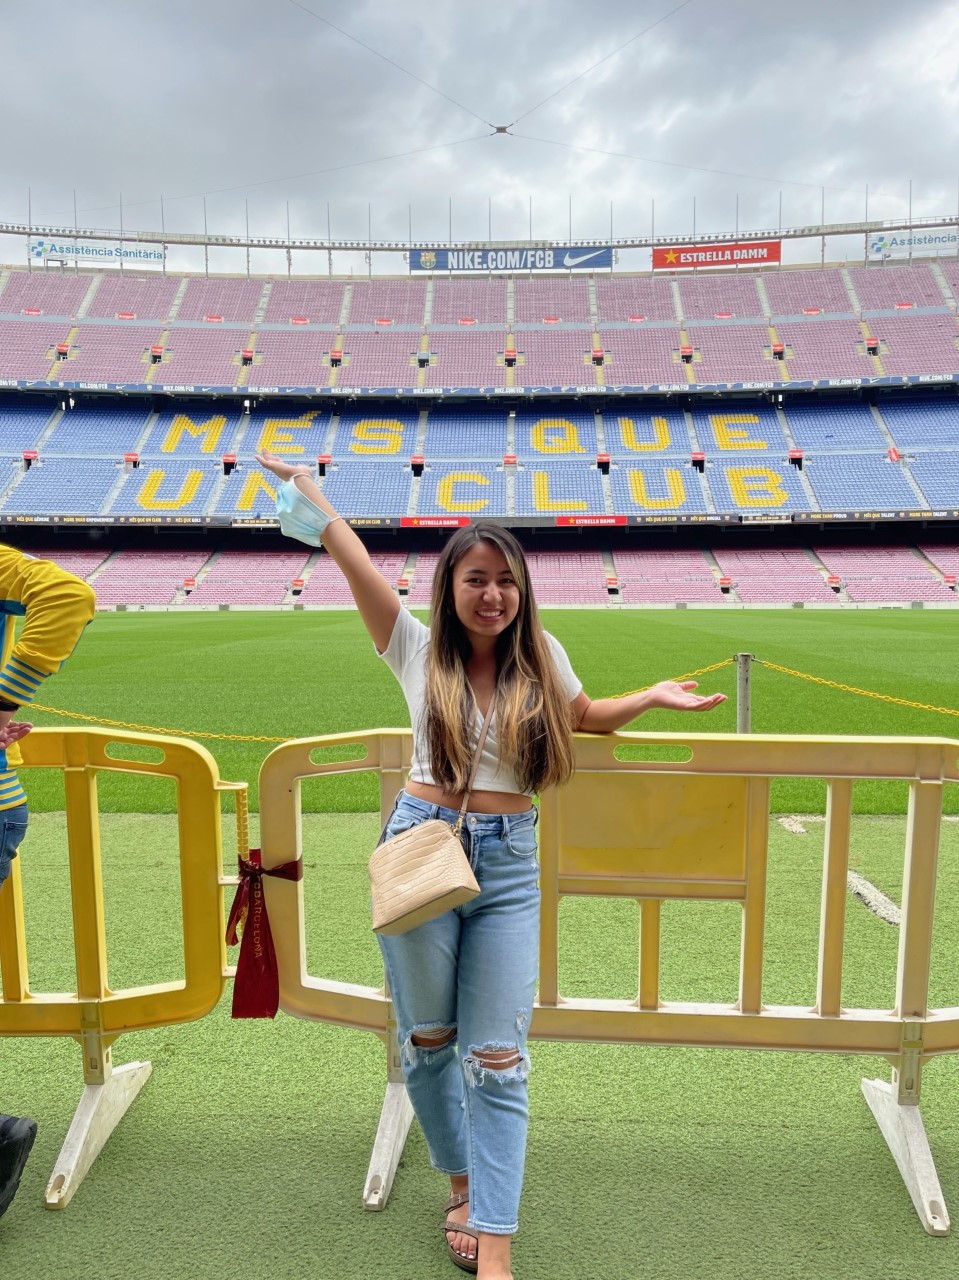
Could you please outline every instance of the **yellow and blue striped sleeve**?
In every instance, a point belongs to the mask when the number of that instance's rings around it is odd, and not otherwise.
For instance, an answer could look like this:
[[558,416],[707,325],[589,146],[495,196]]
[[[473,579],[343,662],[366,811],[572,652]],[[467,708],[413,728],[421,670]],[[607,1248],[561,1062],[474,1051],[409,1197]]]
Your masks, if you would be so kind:
[[[49,561],[35,559],[0,543],[0,624],[3,633],[0,645],[0,700],[22,707],[32,701],[42,681],[60,668],[72,652],[82,632],[95,613],[95,597],[92,589],[86,582]],[[14,767],[23,761],[16,742],[7,750],[0,749],[0,812],[25,802],[26,797]],[[15,639],[15,621],[18,616],[24,619],[19,638]]]
[[[0,607],[7,616],[0,662],[0,698],[23,706],[32,701],[42,681],[60,668],[72,652],[84,629],[95,614],[95,595],[89,584],[50,561],[32,558],[10,547],[0,545]],[[14,642],[13,617],[23,614],[24,622],[18,639]]]

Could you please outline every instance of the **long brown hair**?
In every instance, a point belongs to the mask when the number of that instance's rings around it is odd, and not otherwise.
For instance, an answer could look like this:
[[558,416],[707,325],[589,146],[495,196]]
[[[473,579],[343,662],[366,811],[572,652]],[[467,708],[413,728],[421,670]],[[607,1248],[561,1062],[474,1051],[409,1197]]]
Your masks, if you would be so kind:
[[472,651],[469,638],[456,613],[453,589],[454,568],[471,547],[484,540],[503,553],[520,594],[517,616],[496,640],[497,682],[494,694],[500,759],[511,764],[523,792],[532,792],[567,781],[573,772],[572,721],[569,699],[561,682],[537,610],[523,549],[513,535],[492,521],[481,521],[458,530],[446,543],[435,572],[432,594],[424,717],[433,782],[454,793],[465,790],[472,756],[469,728],[477,708],[464,669]]

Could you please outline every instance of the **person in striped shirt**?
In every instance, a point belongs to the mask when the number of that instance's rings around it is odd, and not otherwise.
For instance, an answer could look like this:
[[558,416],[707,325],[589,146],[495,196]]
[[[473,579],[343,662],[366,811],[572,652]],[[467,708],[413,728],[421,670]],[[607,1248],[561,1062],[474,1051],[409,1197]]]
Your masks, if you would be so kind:
[[[25,794],[15,768],[22,763],[18,742],[33,728],[31,723],[14,718],[22,707],[30,703],[45,679],[61,669],[95,612],[95,595],[89,584],[48,560],[36,559],[0,543],[0,895],[27,828],[29,814]],[[29,1118],[0,1114],[0,1216],[11,1203],[36,1135],[36,1123]],[[22,616],[23,624],[17,638],[15,621]]]

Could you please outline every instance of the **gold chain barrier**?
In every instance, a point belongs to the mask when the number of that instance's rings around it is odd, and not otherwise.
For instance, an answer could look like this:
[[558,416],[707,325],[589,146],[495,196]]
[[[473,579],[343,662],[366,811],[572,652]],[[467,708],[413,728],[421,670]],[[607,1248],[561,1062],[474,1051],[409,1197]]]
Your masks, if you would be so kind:
[[194,730],[188,731],[122,721],[59,709],[34,702],[30,705],[29,709],[43,712],[93,724],[166,736],[186,736],[206,739],[272,743],[276,744],[288,741],[288,736],[272,736],[220,733]]
[[887,703],[946,715],[959,716],[959,709],[944,707],[915,701],[860,688],[795,670],[757,657],[753,661],[783,674],[844,692]]
[[[227,741],[254,742],[277,744],[289,741],[288,736],[249,735],[169,728],[111,719],[62,709],[35,702],[30,705],[30,709],[92,724],[166,736],[186,736],[193,738]],[[727,659],[675,678],[676,682],[682,682],[733,664],[734,659]],[[651,686],[644,686],[613,696],[620,698],[644,691]]]

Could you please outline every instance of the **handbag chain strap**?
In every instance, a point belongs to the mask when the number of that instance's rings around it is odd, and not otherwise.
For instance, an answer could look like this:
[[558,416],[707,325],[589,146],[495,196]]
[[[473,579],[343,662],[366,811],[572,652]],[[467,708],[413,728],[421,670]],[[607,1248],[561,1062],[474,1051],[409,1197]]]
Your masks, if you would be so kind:
[[494,696],[490,701],[489,707],[483,722],[478,742],[471,762],[470,771],[464,796],[454,828],[454,832],[459,838],[467,811],[468,803],[473,787],[473,783],[482,751],[486,740],[493,711]]

